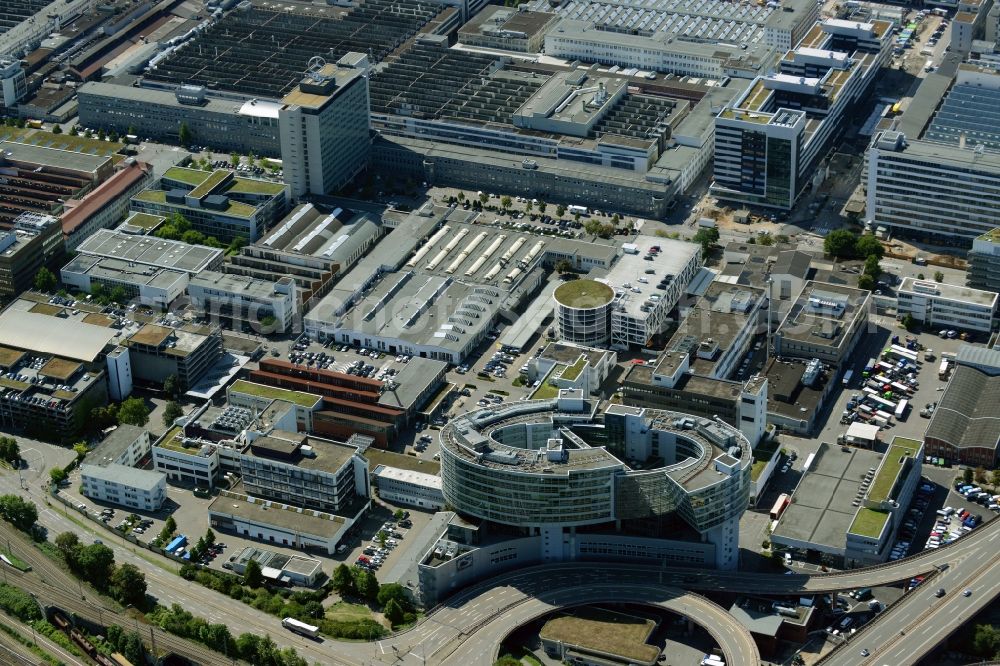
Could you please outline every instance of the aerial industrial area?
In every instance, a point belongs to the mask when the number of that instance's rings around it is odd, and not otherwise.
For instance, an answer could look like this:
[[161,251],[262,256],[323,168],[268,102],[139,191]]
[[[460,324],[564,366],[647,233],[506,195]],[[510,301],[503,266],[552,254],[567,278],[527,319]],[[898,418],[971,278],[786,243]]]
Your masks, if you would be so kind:
[[0,664],[601,666],[956,665],[1000,661],[1000,56],[1000,5],[991,0],[504,0],[0,0]]

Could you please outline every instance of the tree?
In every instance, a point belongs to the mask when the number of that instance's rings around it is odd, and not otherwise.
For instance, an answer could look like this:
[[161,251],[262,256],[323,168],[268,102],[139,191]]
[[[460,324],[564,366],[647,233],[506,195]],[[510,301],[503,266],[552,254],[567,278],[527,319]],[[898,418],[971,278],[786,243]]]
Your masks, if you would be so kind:
[[530,201],[528,201],[525,206],[525,211],[526,213],[530,213],[532,211],[533,207],[533,203]]
[[837,258],[846,259],[853,258],[856,246],[856,235],[848,230],[840,229],[833,231],[827,235],[824,241],[824,250],[827,254]]
[[868,255],[865,260],[864,269],[864,273],[871,276],[871,277],[876,280],[882,275],[882,270],[879,262],[879,258],[875,255]]
[[963,477],[964,483],[969,484],[973,482],[974,473],[972,468],[965,468],[963,471]]
[[874,256],[880,259],[884,257],[885,249],[881,242],[873,234],[863,234],[855,240],[855,256],[860,257],[869,257]]
[[703,227],[696,232],[692,240],[702,246],[703,256],[707,256],[710,252],[715,243],[719,240],[719,231],[717,227]]
[[20,460],[20,452],[18,443],[14,438],[5,436],[0,436],[0,459],[14,466],[19,466]]
[[18,529],[22,531],[28,531],[35,523],[38,515],[36,506],[32,502],[15,495],[9,494],[0,496],[0,517],[14,525]]
[[70,128],[69,134],[74,137],[79,135],[79,131],[78,126],[74,125]]
[[207,236],[203,244],[208,247],[220,249],[225,248],[222,244],[216,237],[212,236]]
[[51,481],[55,484],[59,484],[66,480],[68,476],[67,472],[63,469],[58,467],[51,468],[49,473]]
[[875,281],[870,274],[864,273],[859,276],[858,281],[858,288],[863,290],[872,291],[875,289]]
[[115,569],[110,578],[110,585],[109,590],[112,597],[122,604],[130,604],[138,608],[144,607],[147,587],[145,576],[135,565],[127,563],[119,566]]
[[379,584],[376,577],[372,572],[357,568],[354,577],[354,585],[357,595],[370,602],[376,602],[379,591]]
[[240,157],[238,153],[234,152],[230,156],[230,163],[233,168],[235,168],[239,165]]
[[385,530],[379,530],[376,537],[379,543],[380,547],[385,548],[387,537]]
[[402,609],[407,609],[411,608],[411,604],[404,588],[399,583],[388,583],[380,586],[376,599],[380,607],[385,608],[390,601],[396,601]]
[[389,621],[393,627],[399,624],[403,621],[404,611],[395,599],[391,599],[384,608],[383,612],[385,616]]
[[547,206],[546,202],[542,201],[540,201],[538,205],[538,209],[539,213],[544,215],[546,211],[547,207]]
[[992,471],[991,478],[991,483],[995,488],[1000,486],[1000,469],[996,469]]
[[67,531],[59,534],[55,538],[54,543],[66,562],[71,568],[75,568],[76,564],[76,555],[81,545],[77,533]]
[[55,276],[47,267],[41,267],[34,276],[34,287],[37,291],[46,292],[46,293],[50,292],[56,287],[57,281]]
[[181,240],[185,243],[193,245],[198,245],[203,244],[205,238],[204,234],[196,230],[191,229],[185,232],[181,235]]
[[132,631],[122,637],[117,650],[132,664],[142,664],[146,663],[146,651],[140,636],[137,632]]
[[163,387],[164,392],[170,399],[176,399],[180,394],[180,385],[178,376],[176,374],[172,374],[164,380]]
[[179,127],[178,134],[178,139],[180,144],[183,148],[187,148],[190,144],[192,140],[192,133],[187,123],[182,121]]
[[165,522],[164,527],[165,529],[169,530],[169,534],[173,535],[176,532],[177,528],[176,522],[173,516],[168,516]]
[[457,200],[460,202],[464,202],[466,197],[465,198],[465,193],[462,191],[460,191],[457,196]]
[[558,218],[562,218],[566,211],[566,207],[562,204],[558,204],[556,210],[556,215]]
[[102,544],[95,543],[78,549],[76,557],[76,567],[81,576],[85,578],[98,589],[107,589],[115,569],[114,552],[108,547]]
[[567,259],[561,259],[555,263],[555,269],[558,273],[563,274],[573,271],[573,263]]
[[985,624],[975,625],[973,644],[973,648],[978,655],[988,658],[993,658],[1000,650],[1000,629],[991,625]]
[[974,471],[974,477],[977,483],[985,484],[987,480],[986,470],[982,466],[978,466]]
[[108,137],[111,142],[113,142],[118,143],[120,140],[120,136],[116,130],[112,130],[109,135]]
[[115,286],[111,291],[108,296],[111,302],[119,304],[124,304],[127,299],[127,294],[125,290],[122,286]]
[[943,282],[944,278],[944,274],[940,271],[936,271],[933,277],[935,282],[939,283]]
[[97,138],[103,142],[106,138],[106,134],[104,129],[100,127],[97,134]]
[[121,405],[118,411],[118,418],[119,424],[126,424],[143,427],[148,423],[149,417],[149,410],[142,399],[137,397],[133,397],[125,400]]
[[77,456],[77,461],[82,461],[88,453],[87,445],[83,442],[78,442],[72,447]]
[[236,236],[230,243],[227,249],[227,254],[236,254],[240,252],[242,248],[246,246],[248,242],[246,238],[242,236]]
[[334,571],[332,579],[332,585],[334,590],[342,597],[355,594],[356,593],[354,576],[353,576],[349,567],[342,562]]
[[500,201],[502,210],[506,210],[510,208],[512,204],[512,198],[508,195],[504,195]]
[[924,274],[922,272],[917,274],[917,280],[924,280],[925,278]]
[[757,243],[764,246],[771,246],[775,243],[774,238],[771,233],[765,231],[760,233],[757,238]]
[[63,133],[63,131],[60,125],[57,124],[53,126],[52,132],[53,134],[58,135]]
[[92,130],[88,129],[87,128],[84,132],[83,136],[88,139],[93,138]]
[[244,573],[243,581],[244,585],[253,589],[259,588],[264,584],[263,576],[260,564],[254,559],[252,559],[247,562]]

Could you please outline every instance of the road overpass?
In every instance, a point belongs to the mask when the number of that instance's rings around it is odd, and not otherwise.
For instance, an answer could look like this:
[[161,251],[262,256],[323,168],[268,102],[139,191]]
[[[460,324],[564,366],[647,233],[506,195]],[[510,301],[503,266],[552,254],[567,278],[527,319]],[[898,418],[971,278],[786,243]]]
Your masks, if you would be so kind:
[[[150,592],[164,603],[177,601],[191,610],[219,609],[235,635],[249,630],[260,635],[270,634],[281,647],[295,647],[308,661],[343,665],[382,663],[405,664],[457,662],[486,663],[510,627],[501,620],[503,616],[536,617],[535,610],[559,608],[559,603],[584,603],[570,593],[595,588],[594,601],[615,600],[597,593],[603,585],[643,589],[661,601],[678,600],[677,590],[788,596],[823,593],[896,583],[934,571],[936,579],[888,609],[829,658],[833,664],[856,664],[860,658],[859,637],[871,636],[866,647],[881,659],[870,663],[905,664],[918,659],[997,594],[999,582],[1000,520],[994,520],[948,546],[875,567],[834,573],[782,575],[604,563],[568,563],[537,566],[492,578],[458,592],[433,610],[415,627],[376,644],[328,642],[318,643],[282,630],[278,619],[241,604],[237,614],[227,612],[234,600],[193,584],[179,585],[173,576],[147,564],[154,581],[167,577],[174,583],[167,588],[166,581],[150,585]],[[96,622],[132,623],[77,591],[79,584],[29,544],[17,552],[36,569],[11,581],[41,598]],[[230,663],[204,647],[154,629],[156,644],[203,664]],[[686,598],[687,616],[708,629],[718,620],[714,610]],[[125,547],[108,542],[120,562],[136,556]],[[925,598],[941,585],[952,588],[940,603]],[[26,538],[4,522],[0,532],[26,545]],[[739,646],[734,627],[728,650],[748,650],[748,645]],[[961,590],[970,585],[975,590],[972,598],[961,597]],[[922,610],[917,604],[921,598],[928,603]],[[945,572],[935,573],[941,565],[949,565]]]

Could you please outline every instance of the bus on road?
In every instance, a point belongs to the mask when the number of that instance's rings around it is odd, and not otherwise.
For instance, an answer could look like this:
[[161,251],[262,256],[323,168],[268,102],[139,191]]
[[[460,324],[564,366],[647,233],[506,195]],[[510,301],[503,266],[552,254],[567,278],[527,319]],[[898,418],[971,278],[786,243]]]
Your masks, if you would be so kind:
[[316,626],[310,625],[290,617],[287,617],[282,620],[282,626],[287,629],[296,633],[312,638],[316,638],[318,634],[319,628]]

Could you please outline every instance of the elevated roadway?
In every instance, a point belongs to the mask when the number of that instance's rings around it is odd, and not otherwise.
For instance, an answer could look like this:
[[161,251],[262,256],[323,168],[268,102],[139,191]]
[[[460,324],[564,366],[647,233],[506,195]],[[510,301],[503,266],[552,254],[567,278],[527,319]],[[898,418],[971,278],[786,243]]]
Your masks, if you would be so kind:
[[[279,620],[242,605],[239,613],[225,619],[234,634],[246,631],[271,635],[281,647],[295,647],[310,663],[349,664],[439,664],[446,663],[485,664],[492,661],[501,640],[514,627],[564,605],[645,599],[654,604],[682,604],[674,609],[713,633],[726,653],[735,655],[730,663],[753,664],[759,660],[747,634],[713,603],[680,591],[714,591],[782,596],[823,593],[902,582],[918,575],[935,574],[935,578],[887,610],[829,658],[831,664],[856,664],[861,660],[860,649],[866,647],[875,655],[872,664],[907,664],[919,659],[997,594],[1000,581],[1000,520],[995,520],[947,546],[883,565],[837,573],[781,575],[622,564],[570,563],[532,567],[493,578],[462,590],[434,609],[416,627],[374,644],[327,641],[318,643],[282,630]],[[133,619],[122,616],[77,591],[80,584],[30,545],[17,550],[36,570],[28,574],[11,573],[11,583],[23,587],[43,600],[97,622],[133,623]],[[176,578],[169,590],[150,589],[151,594],[177,601],[197,614],[201,608],[232,604],[232,599]],[[158,648],[172,650],[201,664],[232,663],[205,647],[155,629],[152,634]],[[23,536],[2,522],[0,533],[27,544]],[[940,602],[927,597],[943,585],[948,593]],[[109,544],[123,562],[130,553],[120,545]],[[974,589],[971,598],[960,595],[965,586]],[[614,593],[615,588],[629,591],[626,599]]]

